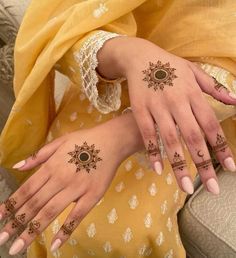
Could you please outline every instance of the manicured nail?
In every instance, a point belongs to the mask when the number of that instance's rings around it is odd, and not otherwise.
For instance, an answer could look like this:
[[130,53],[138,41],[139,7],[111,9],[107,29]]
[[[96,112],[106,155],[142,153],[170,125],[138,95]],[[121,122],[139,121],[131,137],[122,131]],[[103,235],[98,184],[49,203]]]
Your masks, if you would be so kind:
[[3,233],[0,233],[0,246],[4,244],[6,241],[7,243],[7,241],[9,238],[9,233],[5,232],[1,232]]
[[225,167],[229,170],[233,172],[236,171],[236,166],[234,161],[232,157],[229,157],[225,159],[224,162]]
[[13,166],[13,169],[17,169],[22,167],[27,163],[25,162],[27,161],[23,160],[17,163]]
[[162,174],[162,166],[160,162],[158,161],[157,160],[154,164],[154,167],[157,174],[160,175]]
[[3,217],[3,213],[1,211],[0,213],[0,221],[1,221]]
[[217,182],[214,178],[210,178],[212,179],[209,179],[206,183],[208,190],[212,193],[217,195],[217,193],[218,195],[220,191],[219,186]]
[[231,98],[236,99],[236,94],[231,92],[230,91],[229,95]]
[[194,188],[192,182],[189,177],[186,176],[182,178],[181,181],[182,186],[185,192],[187,192],[189,194],[193,194],[194,190]]
[[25,244],[23,239],[17,239],[12,245],[9,251],[10,256],[11,255],[15,255],[22,250]]
[[56,239],[53,243],[51,247],[51,252],[53,252],[57,250],[60,246],[62,242],[60,239]]

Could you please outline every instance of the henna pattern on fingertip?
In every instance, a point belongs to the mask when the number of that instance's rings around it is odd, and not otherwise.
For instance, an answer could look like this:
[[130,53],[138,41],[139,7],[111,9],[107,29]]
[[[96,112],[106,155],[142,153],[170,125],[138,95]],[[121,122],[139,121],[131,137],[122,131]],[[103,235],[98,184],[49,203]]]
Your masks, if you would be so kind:
[[212,146],[213,151],[216,152],[220,151],[225,152],[225,151],[228,146],[227,142],[225,138],[226,137],[224,137],[218,133],[217,132],[216,141],[216,145]]
[[41,225],[39,221],[35,220],[31,221],[28,225],[28,234],[30,235],[34,233],[38,234],[36,235],[40,234],[40,233],[39,229]]
[[197,155],[202,159],[202,161],[198,163],[195,163],[196,168],[199,169],[203,168],[207,170],[208,170],[209,166],[212,166],[212,160],[210,159],[204,160],[204,155],[201,150],[195,150],[197,151]]
[[84,142],[83,145],[79,146],[75,144],[75,150],[71,152],[67,153],[68,154],[72,157],[68,162],[69,163],[74,163],[76,166],[76,172],[80,171],[80,170],[84,169],[89,173],[91,169],[96,169],[97,167],[97,162],[102,161],[102,158],[99,157],[98,154],[100,151],[95,149],[95,145],[93,143],[90,147],[87,143],[88,142]]
[[182,171],[184,168],[185,166],[186,168],[186,160],[183,160],[181,156],[181,155],[176,152],[175,151],[173,159],[173,163],[171,163],[172,168],[173,170],[177,169]]
[[71,235],[73,232],[75,228],[75,220],[73,220],[68,223],[63,224],[61,228],[63,232],[64,235]]
[[175,78],[179,78],[175,75],[174,71],[177,69],[171,67],[169,62],[165,64],[158,60],[156,64],[151,62],[149,62],[149,68],[146,70],[141,71],[145,74],[145,78],[144,76],[143,81],[147,81],[148,83],[148,88],[154,87],[153,88],[155,91],[159,89],[162,90],[164,89],[165,85],[173,86],[173,81]]
[[160,155],[160,151],[157,145],[156,145],[150,140],[149,140],[147,149],[147,153],[148,155],[156,157],[159,153]]

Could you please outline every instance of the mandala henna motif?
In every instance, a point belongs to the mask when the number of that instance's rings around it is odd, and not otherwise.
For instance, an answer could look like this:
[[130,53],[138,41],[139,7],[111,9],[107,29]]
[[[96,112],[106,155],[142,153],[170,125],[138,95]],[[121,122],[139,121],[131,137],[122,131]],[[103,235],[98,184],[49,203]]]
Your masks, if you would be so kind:
[[40,234],[40,233],[38,229],[40,228],[40,222],[35,220],[34,220],[30,222],[28,226],[28,234],[34,234],[32,233]]
[[25,219],[25,213],[18,215],[17,216],[13,218],[12,226],[13,230],[15,228],[19,228],[24,227]]
[[147,70],[141,71],[146,75],[143,79],[143,80],[148,82],[148,88],[149,88],[153,87],[155,91],[159,88],[159,89],[163,90],[165,85],[173,86],[173,80],[178,77],[174,74],[175,68],[171,68],[169,62],[165,64],[161,63],[162,62],[158,60],[156,64],[149,62],[149,67]]
[[228,92],[228,89],[214,78],[215,77],[211,76],[213,78],[214,82],[214,88],[218,91],[219,91],[220,93],[221,89],[226,89]]
[[186,168],[186,161],[181,159],[183,158],[176,152],[175,152],[173,160],[173,163],[171,165],[173,169],[178,169],[182,171],[184,168],[185,166]]
[[225,152],[226,149],[228,145],[227,142],[224,137],[217,133],[217,136],[216,145],[211,148],[216,152],[219,151]]
[[68,223],[63,224],[61,228],[63,232],[64,235],[71,235],[73,232],[75,225],[75,220],[73,220]]
[[93,143],[90,147],[87,143],[88,142],[84,142],[82,146],[79,146],[75,144],[75,150],[71,152],[67,153],[73,157],[67,162],[69,163],[73,163],[77,166],[76,171],[77,172],[83,169],[84,169],[89,173],[91,169],[95,169],[97,168],[96,164],[97,162],[103,160],[99,157],[98,156],[98,152],[99,154],[100,150],[95,150],[95,146]]
[[199,169],[203,168],[207,170],[208,170],[209,166],[212,165],[212,161],[211,159],[205,160],[204,159],[204,154],[200,152],[202,151],[200,149],[198,152],[197,150],[197,154],[201,159],[202,157],[202,162],[197,163],[195,164],[197,169]]
[[16,202],[14,198],[11,198],[7,199],[5,202],[4,200],[5,208],[8,212],[13,213],[14,211],[14,207],[16,204]]
[[151,142],[151,141],[150,139],[148,145],[147,150],[147,154],[151,156],[158,156],[156,155],[160,154],[160,152],[159,148],[155,144]]

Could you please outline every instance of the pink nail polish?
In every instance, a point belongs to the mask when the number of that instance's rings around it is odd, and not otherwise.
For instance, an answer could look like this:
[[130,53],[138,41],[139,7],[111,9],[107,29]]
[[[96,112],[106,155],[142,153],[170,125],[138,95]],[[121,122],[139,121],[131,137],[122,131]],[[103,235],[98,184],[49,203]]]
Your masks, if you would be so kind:
[[182,186],[184,191],[188,193],[189,194],[193,194],[194,190],[194,188],[192,182],[188,176],[186,176],[182,178],[181,181]]
[[217,182],[214,178],[210,178],[212,179],[209,179],[206,183],[208,190],[209,191],[214,194],[218,195],[220,192],[219,186]]
[[0,246],[7,242],[10,236],[9,237],[9,233],[4,231],[5,232],[0,233]]
[[162,166],[160,162],[158,161],[157,160],[154,164],[154,167],[157,174],[160,175],[162,174]]
[[51,248],[51,252],[53,252],[57,250],[60,246],[62,242],[60,239],[56,239],[52,244]]
[[233,172],[236,171],[236,166],[234,161],[232,157],[229,157],[225,159],[224,162],[225,167],[229,170]]
[[17,239],[12,245],[9,251],[10,256],[11,255],[15,255],[23,249],[25,244],[23,239]]
[[17,169],[22,167],[27,163],[25,162],[27,161],[23,160],[17,163],[13,166],[13,169]]

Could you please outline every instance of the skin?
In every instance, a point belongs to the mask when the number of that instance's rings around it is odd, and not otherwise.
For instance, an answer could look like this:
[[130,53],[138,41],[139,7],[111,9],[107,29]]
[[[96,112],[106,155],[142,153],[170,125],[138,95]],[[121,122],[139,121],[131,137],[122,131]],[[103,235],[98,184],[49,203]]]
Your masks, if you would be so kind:
[[[21,239],[24,241],[24,248],[18,252],[23,252],[33,241],[37,235],[44,231],[53,220],[69,205],[74,201],[75,204],[60,230],[54,237],[52,244],[58,238],[64,243],[86,215],[98,202],[102,197],[108,188],[121,162],[135,152],[144,148],[141,136],[135,121],[131,113],[128,113],[107,122],[91,129],[87,129],[73,132],[60,137],[43,147],[35,154],[26,159],[26,164],[17,170],[24,171],[39,166],[39,169],[10,196],[4,203],[0,205],[0,213],[2,213],[4,218],[15,214],[2,229],[0,233],[4,232],[8,232],[10,236],[14,235],[18,230],[24,230],[16,240]],[[78,171],[75,162],[69,162],[72,157],[69,153],[75,151],[75,144],[78,146],[85,146],[85,141],[90,151],[94,148],[97,158],[95,163],[90,163],[91,166],[82,167],[82,162]],[[123,141],[125,135],[127,141]],[[129,127],[129,133],[126,132]]]
[[[215,114],[203,94],[203,92],[226,104],[232,105],[236,105],[236,98],[231,97],[226,87],[220,87],[216,80],[210,76],[193,63],[180,57],[174,55],[162,49],[153,43],[141,38],[125,36],[126,37],[116,37],[107,41],[98,53],[99,64],[97,70],[100,74],[106,78],[113,79],[119,77],[123,77],[127,78],[131,108],[141,133],[147,151],[150,142],[157,144],[157,136],[155,128],[155,124],[157,125],[166,153],[175,173],[178,183],[181,188],[182,179],[187,177],[191,181],[186,164],[180,170],[175,161],[175,153],[179,154],[179,161],[184,162],[183,148],[178,134],[176,128],[176,124],[185,143],[197,168],[203,184],[207,187],[210,179],[214,179],[217,186],[217,177],[211,161],[207,166],[201,166],[201,161],[210,161],[210,155],[206,143],[206,139],[212,147],[217,146],[217,137],[218,133],[226,141],[224,133],[217,119]],[[150,79],[145,78],[146,71],[150,69],[150,63],[157,64],[159,61],[162,65],[167,63],[171,69],[173,74],[171,82],[171,87],[167,82],[162,89],[149,86]],[[230,157],[233,158],[232,152],[226,142],[226,150],[217,148],[216,157],[224,168],[226,168],[225,159]],[[163,169],[163,163],[160,155],[156,151],[156,155],[149,155],[153,168],[159,161]],[[219,190],[215,189],[215,193]]]

